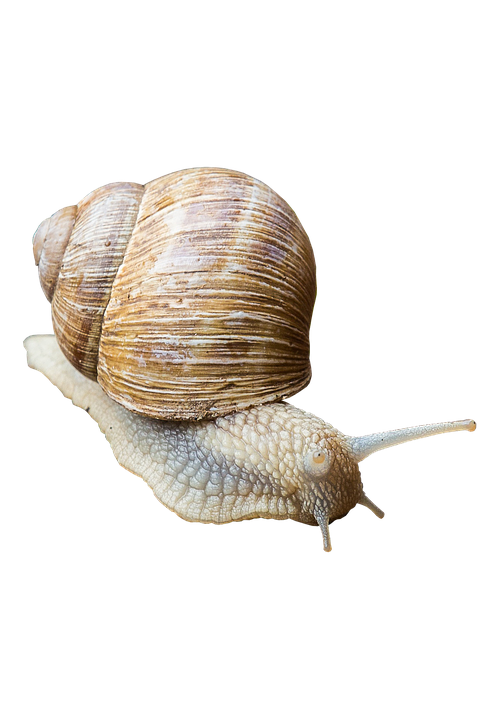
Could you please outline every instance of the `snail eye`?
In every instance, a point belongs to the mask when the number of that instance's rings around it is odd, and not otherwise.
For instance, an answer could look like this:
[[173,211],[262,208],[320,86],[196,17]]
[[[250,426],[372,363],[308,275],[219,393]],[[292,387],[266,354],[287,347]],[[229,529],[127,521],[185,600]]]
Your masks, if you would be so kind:
[[316,477],[322,477],[328,472],[330,464],[330,457],[327,450],[319,449],[309,451],[304,459],[304,467],[305,471]]
[[313,453],[312,458],[314,464],[319,465],[323,464],[325,462],[326,456],[325,452],[320,450],[318,450]]

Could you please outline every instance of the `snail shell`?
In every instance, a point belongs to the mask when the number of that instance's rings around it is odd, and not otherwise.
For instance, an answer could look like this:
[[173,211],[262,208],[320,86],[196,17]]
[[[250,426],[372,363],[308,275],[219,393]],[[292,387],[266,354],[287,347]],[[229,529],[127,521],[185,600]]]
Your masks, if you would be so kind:
[[92,192],[77,205],[62,209],[41,224],[34,237],[33,248],[43,290],[51,302],[54,331],[61,350],[74,367],[90,379],[97,380],[108,396],[132,411],[158,419],[195,419],[215,417],[294,395],[310,382],[309,331],[316,292],[315,263],[310,241],[298,219],[288,204],[266,185],[242,173],[221,169],[201,168],[172,173],[144,185],[116,182]]

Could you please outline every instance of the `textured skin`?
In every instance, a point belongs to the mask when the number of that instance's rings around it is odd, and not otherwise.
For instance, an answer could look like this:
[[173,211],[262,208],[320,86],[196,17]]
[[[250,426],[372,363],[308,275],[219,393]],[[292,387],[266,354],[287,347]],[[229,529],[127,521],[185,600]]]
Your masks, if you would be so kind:
[[381,519],[384,514],[363,492],[358,463],[373,452],[415,438],[459,430],[473,431],[477,424],[470,420],[433,424],[353,438],[345,436],[323,421],[284,402],[278,402],[241,411],[214,420],[192,421],[164,421],[134,414],[107,396],[98,384],[79,373],[65,358],[53,336],[32,336],[25,341],[29,365],[45,374],[76,405],[86,410],[97,422],[109,441],[117,459],[123,466],[146,480],[159,500],[181,517],[190,521],[222,523],[258,517],[295,520],[320,526],[325,551],[331,551],[329,523],[347,514],[357,503],[365,506]]
[[[157,461],[159,474],[147,478],[158,498],[185,519],[220,523],[256,517],[291,518],[314,524],[313,512],[317,503],[323,500],[325,506],[332,505],[336,496],[341,500],[334,514],[344,515],[353,504],[349,486],[350,469],[347,457],[336,434],[331,438],[331,430],[317,419],[281,402],[267,407],[255,408],[211,421],[173,423],[169,422],[147,423],[147,436],[142,439],[142,418],[127,415],[127,425],[132,442],[139,445],[143,454],[150,453]],[[334,490],[326,481],[319,485],[305,477],[302,460],[303,455],[319,446],[333,451],[338,450],[333,470],[339,474]]]
[[[76,405],[86,410],[97,422],[109,441],[117,460],[126,468],[144,478],[160,501],[183,518],[190,521],[221,523],[258,517],[280,519],[290,518],[309,524],[316,524],[317,512],[331,521],[344,516],[363,496],[360,473],[345,436],[325,422],[284,402],[269,404],[210,421],[186,422],[162,421],[134,414],[109,398],[97,384],[78,373],[64,357],[53,336],[32,336],[25,341],[29,365],[45,374]],[[327,461],[320,473],[309,470],[312,454],[319,449],[325,450]]]

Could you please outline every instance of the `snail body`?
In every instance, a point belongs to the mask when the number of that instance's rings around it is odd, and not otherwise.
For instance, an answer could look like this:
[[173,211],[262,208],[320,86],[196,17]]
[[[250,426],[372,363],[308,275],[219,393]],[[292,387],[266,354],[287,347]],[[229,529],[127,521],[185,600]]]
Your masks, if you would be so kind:
[[330,550],[329,523],[346,515],[357,504],[367,505],[379,518],[384,515],[364,494],[358,463],[374,451],[418,437],[476,427],[473,421],[441,423],[357,438],[346,436],[327,423],[282,401],[310,382],[308,334],[315,296],[315,263],[308,237],[290,207],[266,185],[240,173],[214,169],[198,169],[176,173],[144,186],[119,182],[93,192],[77,206],[61,210],[40,226],[34,238],[34,252],[44,293],[51,300],[55,336],[32,336],[25,341],[29,365],[43,372],[63,393],[95,419],[107,437],[120,464],[146,480],[159,500],[187,521],[223,523],[252,518],[292,519],[321,528],[325,550]]

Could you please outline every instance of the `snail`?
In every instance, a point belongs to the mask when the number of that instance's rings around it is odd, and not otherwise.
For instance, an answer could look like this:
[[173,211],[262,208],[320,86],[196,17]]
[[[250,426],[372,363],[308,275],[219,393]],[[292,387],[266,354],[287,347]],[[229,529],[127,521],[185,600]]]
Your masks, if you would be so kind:
[[321,528],[324,550],[331,550],[329,523],[344,516],[359,503],[383,518],[383,513],[364,493],[358,463],[378,450],[439,433],[476,429],[472,420],[432,424],[358,437],[346,436],[324,421],[284,401],[310,382],[309,332],[316,291],[314,255],[307,234],[289,205],[266,185],[242,173],[214,168],[200,168],[172,173],[144,185],[114,182],[91,193],[77,205],[62,209],[40,224],[33,238],[33,250],[43,291],[51,303],[54,335],[32,336],[25,340],[29,366],[42,372],[76,405],[86,410],[99,424],[121,465],[145,479],[161,502],[187,521],[222,523],[254,518],[292,519]]

